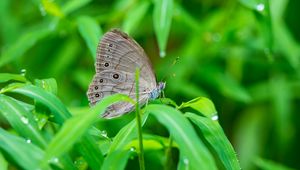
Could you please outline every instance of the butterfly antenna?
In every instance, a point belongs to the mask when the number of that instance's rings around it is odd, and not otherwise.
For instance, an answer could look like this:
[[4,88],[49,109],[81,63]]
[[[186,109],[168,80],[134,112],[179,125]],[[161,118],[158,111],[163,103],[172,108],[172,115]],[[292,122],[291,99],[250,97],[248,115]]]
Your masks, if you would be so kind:
[[[174,74],[165,73],[165,74],[162,79],[162,82],[165,82],[166,78],[169,77],[174,76]],[[174,67],[178,61],[179,59],[179,57],[176,57],[176,58],[169,67],[170,68]]]

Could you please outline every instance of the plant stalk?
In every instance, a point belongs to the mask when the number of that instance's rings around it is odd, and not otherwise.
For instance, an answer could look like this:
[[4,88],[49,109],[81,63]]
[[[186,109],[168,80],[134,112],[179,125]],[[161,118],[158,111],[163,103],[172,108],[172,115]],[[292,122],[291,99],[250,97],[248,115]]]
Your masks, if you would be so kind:
[[139,75],[140,73],[138,68],[136,68],[135,78],[136,82],[136,118],[138,130],[139,149],[138,155],[139,159],[139,162],[140,170],[145,170],[144,155],[143,145],[142,128],[141,117],[139,103]]

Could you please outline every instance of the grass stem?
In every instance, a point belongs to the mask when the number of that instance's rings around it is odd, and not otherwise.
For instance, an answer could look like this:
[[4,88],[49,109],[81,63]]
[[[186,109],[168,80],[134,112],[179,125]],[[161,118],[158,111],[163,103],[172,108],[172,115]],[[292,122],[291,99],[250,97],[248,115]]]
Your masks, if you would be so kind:
[[136,82],[136,118],[138,130],[139,149],[138,155],[139,159],[140,170],[145,170],[144,155],[143,145],[142,128],[141,117],[139,103],[139,75],[140,73],[138,68],[136,68],[135,78]]

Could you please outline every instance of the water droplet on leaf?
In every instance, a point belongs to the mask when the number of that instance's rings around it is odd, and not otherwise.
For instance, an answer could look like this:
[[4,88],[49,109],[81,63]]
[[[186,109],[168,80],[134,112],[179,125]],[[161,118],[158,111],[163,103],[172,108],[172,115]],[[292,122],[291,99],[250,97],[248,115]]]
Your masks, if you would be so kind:
[[54,157],[50,159],[49,162],[57,164],[58,162],[59,164],[59,159],[56,157]]
[[103,130],[102,132],[101,130],[101,136],[105,137],[103,138],[108,138],[107,131]]
[[184,158],[183,161],[184,164],[187,165],[189,164],[189,160],[186,158]]
[[160,57],[163,57],[161,58],[165,57],[166,53],[165,51],[160,51]]
[[265,9],[265,5],[261,3],[257,5],[256,8],[257,10],[261,12],[262,11]]
[[22,76],[25,76],[26,74],[26,69],[21,69],[21,71],[20,71]]
[[135,147],[131,147],[130,150],[131,152],[135,152],[136,150],[136,148]]
[[215,121],[218,120],[218,115],[214,115],[210,118]]
[[29,122],[28,118],[27,118],[23,116],[22,115],[21,120],[24,124],[28,124]]

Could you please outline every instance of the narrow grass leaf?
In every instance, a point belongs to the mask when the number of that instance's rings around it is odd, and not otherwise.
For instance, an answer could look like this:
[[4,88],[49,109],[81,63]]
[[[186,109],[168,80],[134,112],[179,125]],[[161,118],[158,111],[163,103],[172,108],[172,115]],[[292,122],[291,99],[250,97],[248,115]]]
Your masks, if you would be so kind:
[[99,115],[103,113],[107,107],[113,103],[121,101],[133,102],[134,103],[128,96],[119,94],[115,94],[115,95],[108,96],[102,99],[96,106],[92,108],[90,113],[87,114],[77,115],[69,119],[65,122],[60,130],[52,140],[48,146],[46,150],[46,154],[44,160],[44,162],[46,162],[52,158],[57,157],[67,152],[79,139],[81,137],[86,133],[89,127],[99,119]]
[[[31,143],[27,143],[25,139],[10,134],[1,128],[0,129],[0,146],[1,150],[7,153],[18,165],[24,169],[39,169],[40,162],[44,155],[44,152],[38,147]],[[47,165],[44,169],[50,169]]]
[[149,10],[150,3],[147,1],[141,1],[135,6],[134,6],[132,10],[129,10],[123,23],[123,31],[128,33],[131,34],[135,29],[139,28],[139,24],[142,20],[147,12],[148,8]]
[[229,75],[228,74],[224,74],[220,69],[214,66],[210,67],[199,69],[199,76],[206,82],[217,90],[222,94],[227,97],[229,97],[238,101],[244,102],[247,103],[251,101],[252,99],[245,87],[241,86],[239,82]]
[[35,85],[42,88],[43,89],[56,95],[57,93],[57,83],[55,79],[53,78],[48,78],[50,79],[46,79],[38,80],[40,79],[35,79]]
[[[115,151],[124,149],[125,146],[131,141],[135,138],[137,137],[136,120],[132,120],[132,121],[122,128],[114,138],[114,139],[109,149],[108,154],[109,154]],[[144,124],[147,119],[149,114],[148,113],[144,113],[144,114],[142,117],[142,124]]]
[[87,89],[91,80],[90,77],[92,77],[91,73],[85,69],[76,69],[78,70],[74,70],[74,72],[72,74],[72,78],[73,80],[76,84],[77,85],[82,89]]
[[25,83],[21,83],[17,82],[18,83],[11,83],[4,87],[0,89],[0,94],[4,94],[4,93],[12,91],[14,89],[22,87],[26,85]]
[[293,118],[293,111],[291,103],[293,102],[292,95],[293,93],[287,83],[288,82],[286,78],[282,76],[278,75],[273,77],[270,81],[269,86],[269,92],[271,96],[270,101],[273,106],[272,115],[272,119],[276,125],[274,129],[275,132],[278,137],[277,142],[279,145],[278,150],[285,148],[285,146],[289,146],[293,135],[291,122]]
[[64,15],[60,8],[54,1],[46,0],[42,0],[41,3],[45,11],[51,15],[61,18],[65,16]]
[[188,107],[190,107],[201,113],[209,118],[216,116],[217,112],[213,103],[211,100],[205,97],[199,97],[185,103],[182,103],[178,108],[178,109],[182,109]]
[[8,163],[1,152],[0,153],[0,169],[3,170],[7,170],[8,168]]
[[265,5],[266,1],[265,3],[266,0],[239,0],[240,3],[249,8],[254,10],[258,10],[260,11],[264,9]]
[[79,10],[77,9],[81,8],[91,2],[91,0],[79,0],[81,1],[75,0],[70,0],[68,1],[64,1],[66,2],[62,7],[62,11],[63,11],[65,15],[67,15],[74,11]]
[[26,103],[22,101],[12,98],[10,98],[16,102],[23,108],[28,112],[32,112],[35,108],[35,106],[31,104]]
[[0,83],[2,83],[13,80],[14,81],[26,82],[26,78],[22,75],[18,74],[4,73],[0,73]]
[[201,26],[198,22],[198,20],[193,16],[180,5],[177,3],[175,3],[174,12],[174,19],[178,20],[184,24],[185,24],[191,28],[196,31],[200,30]]
[[41,147],[41,148],[45,148],[47,144],[45,140],[38,129],[38,127],[31,113],[29,112],[25,109],[23,107],[10,97],[0,94],[0,111],[14,129],[16,131],[28,141],[29,141]]
[[290,168],[273,161],[260,158],[257,158],[254,162],[259,169],[264,170],[295,170],[291,168]]
[[154,104],[158,104],[162,103],[166,105],[170,105],[176,108],[178,107],[178,106],[175,101],[169,98],[160,98],[156,100],[155,100],[152,102],[150,102]]
[[104,159],[103,153],[101,153],[100,149],[94,149],[96,148],[100,148],[97,146],[97,142],[92,136],[85,134],[83,138],[81,138],[79,143],[75,145],[76,147],[83,157],[87,162],[89,166],[92,170],[99,170],[101,167],[103,163],[103,159]]
[[[55,119],[57,123],[61,124],[70,117],[72,117],[70,113],[57,97],[51,93],[47,92],[40,88],[32,85],[27,85],[13,90],[12,92],[13,92],[25,95],[34,99],[40,103],[41,103],[50,109],[54,115],[54,119]],[[93,141],[88,138],[84,136],[81,143],[82,147],[86,147],[93,148],[92,150],[96,151],[94,152],[99,152],[99,148],[98,147],[94,147],[93,142]],[[75,125],[70,125],[73,126]],[[90,146],[85,146],[88,145]]]
[[129,150],[121,150],[113,152],[107,156],[104,160],[103,165],[101,168],[101,170],[124,170],[126,165],[129,158],[134,152],[133,152]]
[[169,34],[172,20],[173,12],[173,0],[154,0],[154,6],[153,17],[154,27],[155,33],[157,38],[160,51],[160,56],[163,57],[167,54],[165,54]]
[[28,50],[32,47],[39,41],[51,33],[51,29],[45,26],[44,26],[41,28],[32,30],[25,33],[13,44],[9,46],[9,48],[5,50],[4,49],[2,55],[1,53],[0,63],[0,67],[12,61],[14,61],[18,59],[20,57]]
[[94,61],[96,60],[96,56],[97,46],[99,40],[102,35],[102,32],[99,25],[98,25],[97,21],[92,18],[88,16],[82,16],[77,19],[78,28],[81,35],[84,39],[94,59]]
[[155,116],[157,120],[165,126],[169,131],[172,138],[177,143],[180,153],[181,157],[188,161],[189,167],[192,169],[207,169],[208,166],[210,170],[211,169],[216,169],[216,165],[213,158],[211,154],[205,146],[197,135],[195,131],[189,121],[177,110],[168,106],[153,104],[146,106],[145,111]]
[[49,108],[54,115],[54,121],[55,119],[57,123],[61,124],[67,119],[72,116],[64,105],[56,96],[49,92],[44,91],[43,89],[36,86],[30,85],[25,85],[25,86],[18,88],[12,90],[11,92],[18,93],[29,97],[34,99]]
[[46,74],[52,77],[58,77],[58,78],[64,74],[71,67],[73,63],[77,62],[77,57],[80,52],[81,45],[78,41],[78,40],[73,37],[72,37],[63,42],[62,44],[57,51],[52,60],[50,60],[48,65],[46,69],[47,69]]
[[217,158],[221,161],[222,165],[226,169],[230,170],[241,169],[238,162],[235,151],[227,138],[218,122],[206,117],[204,117],[197,115],[196,114],[187,112],[185,115],[188,118],[200,129],[205,139],[209,143],[211,147],[214,151],[213,153],[216,153]]
[[[169,139],[164,137],[155,135],[147,134],[143,133],[143,140],[144,150],[160,150],[165,149],[166,146],[170,145],[170,143]],[[138,149],[139,147],[139,141],[136,139],[133,140],[129,142],[125,148],[126,149]],[[171,147],[176,147],[178,146],[174,143],[173,142]]]

